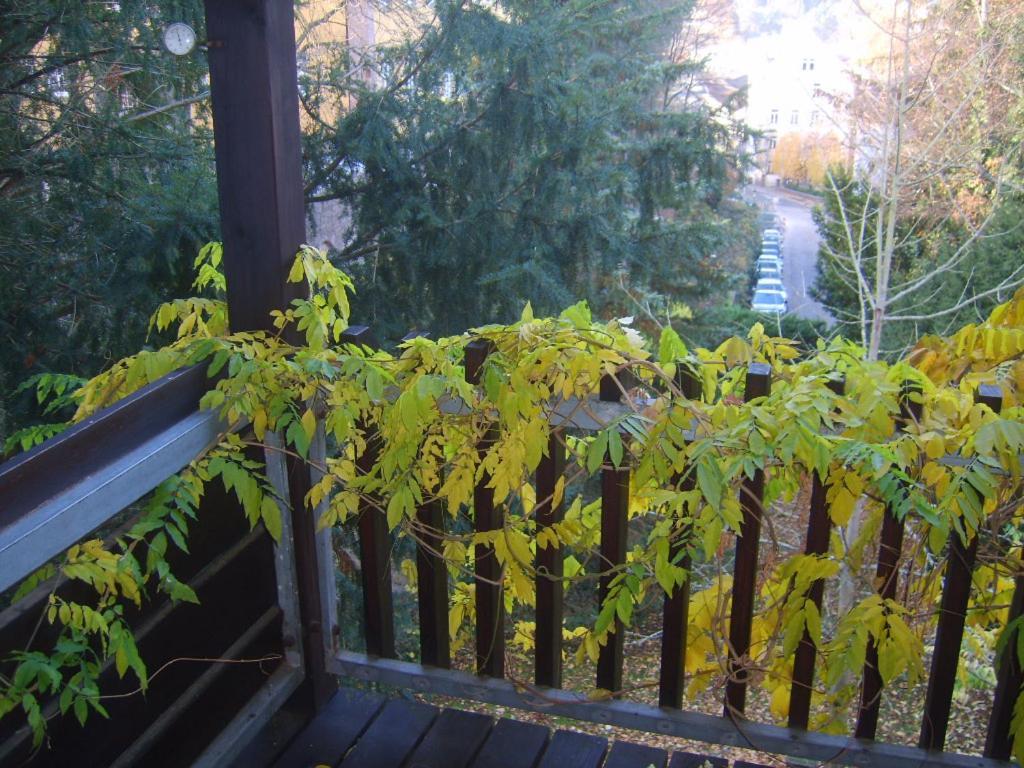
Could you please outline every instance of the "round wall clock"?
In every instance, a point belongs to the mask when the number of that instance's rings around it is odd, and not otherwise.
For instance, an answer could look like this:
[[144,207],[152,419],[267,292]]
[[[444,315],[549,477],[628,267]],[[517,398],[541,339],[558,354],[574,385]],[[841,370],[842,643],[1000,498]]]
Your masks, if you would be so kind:
[[180,56],[186,55],[195,47],[196,41],[196,35],[193,29],[187,24],[180,22],[175,22],[166,27],[163,36],[163,42],[168,51],[175,55]]

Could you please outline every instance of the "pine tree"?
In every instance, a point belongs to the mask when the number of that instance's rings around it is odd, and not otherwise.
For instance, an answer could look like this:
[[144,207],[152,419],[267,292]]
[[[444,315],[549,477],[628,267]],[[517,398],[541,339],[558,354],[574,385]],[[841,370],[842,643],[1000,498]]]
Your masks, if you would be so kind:
[[[355,274],[358,291],[355,316],[375,325],[380,335],[395,337],[416,326],[442,334],[517,316],[528,299],[539,312],[551,312],[583,298],[603,314],[634,314],[629,294],[659,295],[668,303],[697,300],[727,283],[728,277],[711,256],[735,237],[722,202],[733,168],[733,126],[728,109],[664,110],[655,95],[693,62],[673,62],[663,55],[670,34],[685,22],[687,8],[655,0],[636,2],[543,1],[455,2],[436,2],[437,20],[407,45],[383,50],[374,65],[385,81],[381,87],[352,87],[355,108],[336,119],[336,132],[319,131],[307,137],[307,175],[314,200],[340,200],[353,212],[352,238],[334,253],[337,263]],[[335,73],[349,71],[352,61],[338,58]],[[316,116],[327,124],[330,111],[324,106]]]
[[190,23],[202,41],[202,0],[161,3],[144,0],[81,3],[77,0],[16,0],[0,2],[0,337],[0,412],[25,406],[24,400],[13,403],[13,387],[31,375],[47,370],[90,375],[144,342],[148,309],[160,298],[186,294],[197,245],[217,236],[217,210],[209,124],[204,118],[206,61],[201,49],[182,57],[172,56],[161,44],[162,29],[173,20]]

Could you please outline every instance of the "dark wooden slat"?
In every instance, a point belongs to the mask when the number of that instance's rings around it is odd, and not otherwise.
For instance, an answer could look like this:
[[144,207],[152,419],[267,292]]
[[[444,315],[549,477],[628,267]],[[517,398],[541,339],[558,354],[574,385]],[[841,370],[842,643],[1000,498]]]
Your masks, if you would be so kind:
[[722,758],[705,756],[687,752],[675,752],[671,757],[668,768],[705,768],[705,763],[712,768],[728,768],[728,761]]
[[[630,472],[627,466],[613,467],[610,454],[606,454],[604,467],[601,471],[601,530],[599,566],[602,572],[599,583],[599,606],[603,605],[615,575],[611,571],[624,563],[626,554]],[[597,664],[596,686],[600,688],[618,694],[622,687],[624,633],[621,620],[616,616],[606,644],[600,648]],[[601,378],[600,397],[601,401],[617,401],[622,393],[610,374]]]
[[417,568],[419,623],[421,663],[444,668],[450,667],[450,646],[448,622],[448,576],[446,563],[440,553],[443,542],[444,510],[440,502],[434,501],[417,509],[417,520],[421,527],[419,535],[423,539],[417,546]]
[[[919,747],[940,750],[944,748],[972,581],[972,577],[977,555],[978,539],[976,532],[967,532],[970,541],[966,543],[953,530],[950,534],[950,542],[946,573],[940,605],[939,618],[919,740]],[[984,404],[997,413],[1001,411],[1002,393],[998,387],[983,385],[976,394],[975,401]]]
[[[358,521],[363,609],[367,652],[373,655],[391,658],[395,657],[394,615],[391,570],[391,542],[386,519],[382,509],[365,499],[360,501]],[[378,437],[375,431],[364,426],[366,447],[356,460],[357,469],[363,474],[371,472],[379,457]],[[342,335],[341,342],[367,347],[377,346],[368,326],[350,326]]]
[[[879,585],[878,592],[883,599],[894,599],[897,590],[898,568],[904,535],[905,520],[897,518],[893,510],[887,506],[884,512],[875,581]],[[878,665],[878,646],[873,640],[868,643],[863,677],[861,701],[855,733],[856,738],[874,739],[877,728],[883,684]],[[909,421],[917,420],[920,416],[920,403],[911,402],[911,394],[916,391],[910,383],[904,385],[900,406],[901,412],[896,424],[897,430],[902,430]]]
[[[562,683],[562,643],[564,587],[562,578],[564,572],[563,549],[560,545],[551,545],[543,548],[537,546],[536,559],[536,619],[535,642],[535,677],[538,685],[559,688]],[[560,431],[555,431],[550,435],[547,455],[543,457],[536,471],[536,488],[537,502],[536,517],[538,528],[546,528],[563,520],[565,506],[561,501],[556,505],[552,504],[556,484],[563,475],[565,466],[565,449]]]
[[667,760],[667,754],[664,750],[628,742],[617,741],[613,744],[603,768],[664,768]]
[[[816,646],[806,628],[795,652],[789,709],[788,721],[789,727],[806,729],[808,725],[816,655]],[[805,546],[805,555],[825,555],[828,550],[831,528],[831,519],[828,512],[825,479],[812,472],[812,486]],[[820,578],[812,584],[806,595],[821,611],[825,582]],[[833,379],[826,384],[835,394],[842,395],[845,390],[845,380]]]
[[769,768],[769,766],[762,764],[754,763],[747,761],[741,761],[735,761],[733,768]]
[[437,716],[437,709],[418,702],[401,699],[387,702],[378,715],[341,764],[342,768],[394,768],[402,765],[426,733]]
[[[688,572],[686,581],[677,587],[673,593],[664,595],[659,686],[659,706],[681,708],[685,686],[685,660],[691,580],[689,574],[692,564],[688,546],[690,534],[689,525],[675,531],[670,546],[670,560]],[[702,385],[695,372],[681,361],[677,362],[676,385],[688,400],[700,399]],[[694,472],[685,472],[675,478],[675,484],[683,491],[691,491],[696,486]]]
[[[245,2],[205,1],[216,166],[227,297],[232,331],[262,330],[275,332],[270,311],[286,309],[292,300],[306,295],[307,286],[286,280],[292,263],[306,237],[293,5],[279,0],[249,0]],[[297,583],[307,683],[306,704],[314,710],[326,704],[336,690],[336,681],[326,671],[324,627],[329,625],[322,612],[316,523],[303,502],[312,484],[309,467],[304,462],[288,456],[287,465]],[[302,334],[293,326],[285,331],[285,339],[299,342]]]
[[500,719],[492,729],[479,753],[472,763],[472,768],[533,768],[544,750],[551,735],[549,729],[539,725],[508,719]]
[[[361,578],[367,652],[373,655],[391,658],[395,658],[395,639],[390,555],[391,551],[390,538],[384,513],[365,500],[360,502],[360,512],[358,524],[361,566]],[[372,442],[368,442],[366,448],[356,460],[357,468],[364,473],[371,471],[378,458],[378,447]]]
[[[136,626],[138,651],[151,671],[176,658],[214,659],[223,658],[230,647],[276,603],[272,554],[269,538],[257,532],[242,538],[199,572],[189,583],[199,597],[199,604],[164,602],[140,624]],[[41,764],[109,765],[191,687],[210,665],[197,662],[173,664],[153,679],[144,696],[138,695],[104,701],[111,718],[91,717],[84,730],[73,717],[57,717],[48,726],[49,749],[40,754]],[[121,680],[112,664],[103,669],[98,685],[105,694],[116,694],[134,690],[138,682],[130,675]],[[25,762],[32,749],[23,732],[17,732],[0,745],[0,756],[10,748],[15,752],[2,762],[5,766]],[[187,710],[178,713],[182,720],[199,719],[208,724],[224,726],[232,713],[229,709],[217,711]],[[175,733],[180,742],[188,741],[193,748],[195,724],[185,730],[176,722],[167,725],[166,732]],[[6,736],[6,728],[25,722],[14,715],[1,721],[0,735]],[[256,658],[269,650],[262,635],[263,642],[255,652]],[[240,510],[228,509],[238,522],[244,527]],[[278,633],[275,653],[280,653],[279,621],[272,622]],[[237,591],[238,583],[246,583],[246,590]],[[253,668],[262,677],[257,665],[239,665]],[[265,666],[269,670],[275,665],[269,661]]]
[[548,747],[541,758],[538,768],[599,768],[607,749],[607,740],[602,738],[582,733],[567,731],[557,731],[552,738]]
[[[753,610],[756,591],[758,553],[763,510],[764,472],[757,469],[753,478],[744,479],[741,488],[740,501],[743,515],[740,532],[737,538],[729,631],[729,656],[725,708],[726,715],[742,714],[744,710],[748,674],[745,659],[749,651]],[[771,368],[766,364],[754,363],[748,367],[744,398],[747,402],[771,393]]]
[[[475,547],[475,594],[477,626],[476,631],[476,660],[478,673],[503,678],[505,645],[504,630],[504,607],[501,581],[502,570],[492,546],[480,544]],[[500,529],[502,525],[500,510],[495,509],[489,474],[484,473],[474,488],[474,523],[476,533],[482,533]],[[491,350],[491,343],[478,339],[467,344],[465,351],[465,372],[467,383],[480,384],[484,362]],[[481,457],[497,438],[493,427],[488,427],[478,447]]]
[[[1,530],[51,498],[96,472],[98,468],[159,432],[195,412],[201,397],[209,388],[205,366],[198,365],[171,373],[97,413],[31,450],[0,464],[0,525]],[[111,516],[119,511],[111,509]]]
[[383,707],[385,699],[381,694],[346,688],[341,688],[312,722],[297,735],[285,751],[274,763],[275,768],[309,768],[320,764],[335,765],[340,761]]
[[[984,753],[985,757],[1003,760],[1009,759],[1012,751],[1011,727],[1014,705],[1024,683],[1024,670],[1016,653],[1019,629],[1014,629],[1008,640],[997,670],[997,683],[988,728]],[[1015,587],[1007,618],[1008,624],[1024,614],[1024,576],[1016,576]]]
[[487,737],[494,723],[493,719],[482,714],[453,709],[445,709],[435,721],[409,759],[408,764],[417,768],[466,768]]

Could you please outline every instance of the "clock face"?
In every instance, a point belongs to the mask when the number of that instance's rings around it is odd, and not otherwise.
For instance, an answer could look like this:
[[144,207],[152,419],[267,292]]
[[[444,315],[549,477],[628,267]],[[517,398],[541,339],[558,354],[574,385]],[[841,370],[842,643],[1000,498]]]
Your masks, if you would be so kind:
[[196,43],[196,37],[195,33],[191,27],[184,23],[177,22],[169,25],[164,31],[163,40],[166,47],[172,54],[180,56],[188,54],[194,47]]

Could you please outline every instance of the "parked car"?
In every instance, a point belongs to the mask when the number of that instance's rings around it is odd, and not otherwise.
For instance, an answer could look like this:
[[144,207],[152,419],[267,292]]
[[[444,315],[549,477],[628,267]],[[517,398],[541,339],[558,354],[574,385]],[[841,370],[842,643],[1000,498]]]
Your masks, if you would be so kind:
[[781,293],[788,301],[788,295],[781,279],[774,277],[764,277],[759,279],[755,287],[755,292],[760,290],[775,291]]
[[781,234],[785,232],[786,225],[785,218],[778,213],[765,211],[759,214],[758,221],[761,229],[777,229]]
[[759,281],[763,279],[776,279],[781,280],[782,276],[781,270],[770,264],[765,264],[757,268],[757,277]]
[[763,230],[762,238],[767,241],[772,240],[777,241],[781,243],[782,237],[780,230],[773,228],[770,228]]
[[782,314],[788,312],[788,303],[786,298],[781,292],[765,289],[755,291],[751,306],[754,311],[767,313]]
[[761,245],[761,252],[764,253],[766,252],[771,253],[778,255],[781,253],[781,246],[776,242],[765,241]]
[[762,254],[757,260],[755,265],[758,271],[765,267],[769,267],[776,270],[781,274],[783,271],[783,266],[781,260],[772,255],[766,254]]

